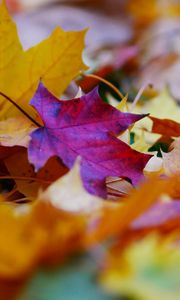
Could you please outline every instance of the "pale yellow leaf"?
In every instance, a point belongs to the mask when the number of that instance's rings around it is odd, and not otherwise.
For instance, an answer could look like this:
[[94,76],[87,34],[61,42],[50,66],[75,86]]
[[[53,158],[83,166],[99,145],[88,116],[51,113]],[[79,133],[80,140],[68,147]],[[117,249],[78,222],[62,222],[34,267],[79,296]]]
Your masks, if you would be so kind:
[[171,151],[167,153],[162,152],[163,160],[163,165],[165,172],[166,175],[171,175],[180,172],[180,138],[177,138],[171,145],[172,149],[173,147],[172,151]]
[[35,128],[31,122],[27,119],[20,116],[17,118],[10,118],[4,121],[0,121],[0,145],[10,147],[18,145],[21,146],[27,147],[29,143],[30,139],[30,134]]
[[76,213],[83,212],[90,213],[95,210],[97,210],[102,207],[105,202],[101,199],[88,193],[83,186],[83,184],[80,175],[80,163],[78,159],[74,166],[69,173],[64,176],[53,183],[43,192],[39,193],[39,200],[48,201],[53,205],[58,208],[67,211]]
[[145,135],[143,131],[142,132],[141,130],[140,135],[137,135],[136,133],[135,138],[135,142],[131,145],[131,149],[132,148],[137,151],[145,153],[146,152],[148,152],[149,146],[145,140]]
[[[143,114],[149,113],[151,116],[156,117],[162,119],[168,119],[173,120],[177,122],[179,122],[180,116],[180,109],[177,104],[173,98],[170,94],[167,88],[166,88],[156,97],[153,98],[140,105],[141,104],[137,104],[133,112]],[[145,143],[146,143],[151,147],[161,136],[160,134],[156,134],[151,132],[153,124],[152,120],[149,119],[151,118],[146,117],[141,120],[137,122],[136,123],[133,128],[133,132],[138,136],[142,134],[142,130],[144,131],[144,135]]]
[[159,175],[163,173],[164,172],[163,165],[163,161],[161,157],[153,156],[148,162],[145,167],[144,169],[144,173],[149,176],[154,175]]

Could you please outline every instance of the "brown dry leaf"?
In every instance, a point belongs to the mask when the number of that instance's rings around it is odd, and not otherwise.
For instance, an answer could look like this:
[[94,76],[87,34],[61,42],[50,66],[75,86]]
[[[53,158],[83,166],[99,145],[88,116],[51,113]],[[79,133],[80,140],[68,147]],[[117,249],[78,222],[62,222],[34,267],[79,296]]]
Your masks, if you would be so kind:
[[174,121],[169,119],[161,119],[153,117],[150,116],[150,118],[153,122],[152,132],[167,136],[178,137],[180,136],[180,123]]
[[[42,169],[37,173],[35,173],[33,168],[28,161],[27,153],[26,149],[21,148],[19,151],[3,160],[11,176],[15,178],[15,181],[17,185],[18,190],[23,194],[28,197],[36,197],[40,188],[45,188],[55,180],[64,175],[68,170],[59,159],[54,157],[50,159]],[[16,179],[16,177],[20,177],[20,180]]]
[[13,281],[0,280],[0,286],[1,298],[4,300],[17,300],[18,295],[19,295],[21,290],[24,283],[25,282],[21,280],[19,281]]
[[2,161],[18,151],[19,151],[20,147],[19,146],[11,147],[0,146],[0,160]]

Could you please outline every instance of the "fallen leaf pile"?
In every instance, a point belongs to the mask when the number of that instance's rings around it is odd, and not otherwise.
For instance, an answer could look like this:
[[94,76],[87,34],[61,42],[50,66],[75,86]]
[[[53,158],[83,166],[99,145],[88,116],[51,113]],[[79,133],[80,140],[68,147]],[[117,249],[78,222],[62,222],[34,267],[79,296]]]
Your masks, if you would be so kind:
[[[5,1],[1,1],[0,8],[0,205],[0,300],[28,300],[33,299],[46,300],[119,299],[160,300],[178,300],[180,295],[180,254],[179,249],[180,227],[180,108],[178,102],[177,89],[169,81],[169,75],[172,65],[178,64],[179,54],[174,51],[161,57],[151,57],[150,49],[144,49],[144,35],[159,17],[174,17],[178,8],[175,4],[169,5],[163,13],[158,9],[157,1],[152,1],[148,11],[144,9],[144,1],[137,1],[139,6],[132,1],[128,1],[126,9],[134,21],[134,44],[116,48],[117,61],[112,63],[110,69],[101,63],[94,68],[88,68],[83,61],[82,56],[85,45],[84,39],[86,31],[64,31],[60,28],[56,28],[50,37],[24,52],[18,37],[16,26],[6,7]],[[79,87],[78,95],[73,95],[71,99],[64,100],[68,87],[72,82]],[[153,81],[157,75],[158,81],[157,87]]]

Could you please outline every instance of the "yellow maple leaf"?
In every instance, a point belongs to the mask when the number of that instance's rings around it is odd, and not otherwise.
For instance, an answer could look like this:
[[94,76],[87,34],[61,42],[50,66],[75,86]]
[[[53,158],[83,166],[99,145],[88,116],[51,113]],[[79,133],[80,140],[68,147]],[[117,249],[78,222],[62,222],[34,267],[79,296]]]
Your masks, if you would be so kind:
[[17,35],[17,31],[15,23],[12,20],[7,10],[5,5],[5,1],[1,1],[3,2],[0,5],[0,55],[0,77],[4,73],[4,69],[9,68],[13,65],[11,64],[16,61],[16,60],[22,52],[23,50]]
[[[84,48],[84,38],[86,30],[75,32],[65,32],[59,27],[54,30],[50,37],[26,51],[23,51],[18,38],[16,27],[5,6],[5,2],[3,1],[0,6],[0,80],[0,91],[8,96],[16,102],[28,113],[32,116],[36,116],[33,108],[28,103],[35,92],[39,81],[41,79],[47,88],[54,94],[58,96],[64,91],[72,79],[78,75],[80,71],[84,70],[87,68],[82,60],[82,52]],[[0,101],[1,109],[0,118],[7,118],[16,116],[20,112],[2,97],[0,97]]]

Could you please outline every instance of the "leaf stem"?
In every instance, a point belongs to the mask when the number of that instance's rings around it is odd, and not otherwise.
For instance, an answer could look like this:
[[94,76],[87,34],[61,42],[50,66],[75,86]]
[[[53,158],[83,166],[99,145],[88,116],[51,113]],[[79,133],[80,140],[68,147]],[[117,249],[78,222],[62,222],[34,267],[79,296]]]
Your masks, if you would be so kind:
[[15,188],[9,192],[4,194],[4,195],[6,199],[10,197],[18,191],[17,187]]
[[38,127],[41,127],[41,125],[35,120],[25,111],[16,103],[9,97],[3,93],[1,91],[0,94],[2,96],[12,104],[20,111],[33,123]]
[[130,112],[132,112],[140,99],[144,91],[150,83],[149,82],[145,82],[139,90],[138,93],[135,98],[131,106]]
[[[22,200],[23,202],[27,200],[26,204],[27,203],[34,201],[32,200],[28,197],[24,197],[24,198],[15,199],[13,202],[15,204],[19,204],[17,203],[21,204]],[[10,202],[12,203],[12,201]]]
[[86,74],[82,73],[81,75],[87,77],[93,78],[100,81],[104,83],[108,86],[113,90],[116,92],[116,93],[120,98],[121,99],[125,98],[124,97],[120,90],[114,85],[112,83],[105,79],[97,75],[91,74]]
[[5,180],[12,179],[16,180],[29,181],[37,181],[42,183],[49,184],[53,182],[39,178],[34,177],[30,177],[14,176],[0,176],[0,180]]

